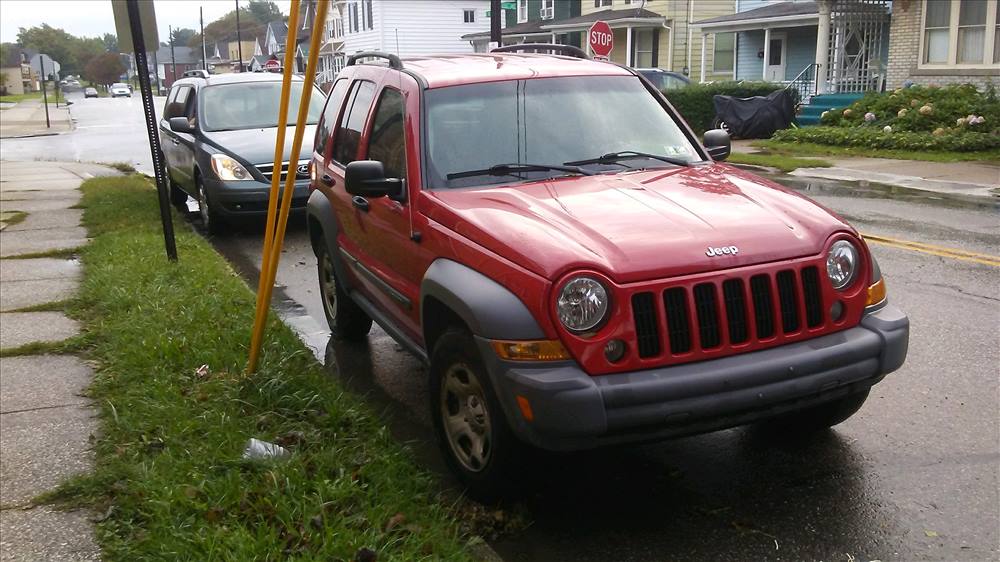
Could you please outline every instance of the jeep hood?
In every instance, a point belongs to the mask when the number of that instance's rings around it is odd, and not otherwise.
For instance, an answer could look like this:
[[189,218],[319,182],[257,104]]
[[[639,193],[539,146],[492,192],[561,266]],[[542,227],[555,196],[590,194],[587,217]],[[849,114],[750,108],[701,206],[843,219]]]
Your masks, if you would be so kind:
[[[269,164],[273,162],[278,127],[247,129],[228,131],[206,131],[202,134],[207,142],[234,157],[252,165]],[[297,160],[304,160],[311,157],[312,150],[315,133],[315,125],[309,125],[305,128],[302,146]],[[284,154],[287,161],[291,151],[294,133],[294,122],[286,129]]]
[[[830,235],[839,231],[855,231],[841,219],[809,199],[768,181],[723,163],[696,167],[647,170],[610,175],[576,176],[524,184],[488,188],[424,191],[418,204],[421,211],[431,219],[526,269],[552,280],[574,269],[596,269],[621,284],[755,264],[820,253]],[[739,250],[709,257],[709,248],[735,247]]]

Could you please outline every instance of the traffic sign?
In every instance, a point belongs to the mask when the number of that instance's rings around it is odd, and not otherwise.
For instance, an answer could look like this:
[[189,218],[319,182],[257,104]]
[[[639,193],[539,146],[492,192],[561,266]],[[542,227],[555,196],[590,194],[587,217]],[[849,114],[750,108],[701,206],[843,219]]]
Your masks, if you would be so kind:
[[270,59],[265,62],[263,66],[266,70],[271,71],[275,71],[279,70],[281,66],[281,62],[276,59]]
[[49,75],[58,73],[61,67],[59,62],[53,60],[46,54],[36,54],[31,58],[30,63],[31,68],[42,77],[43,80],[47,80]]
[[599,57],[605,58],[609,57],[613,47],[613,33],[607,22],[603,21],[596,21],[590,28],[588,32],[588,43],[592,52]]

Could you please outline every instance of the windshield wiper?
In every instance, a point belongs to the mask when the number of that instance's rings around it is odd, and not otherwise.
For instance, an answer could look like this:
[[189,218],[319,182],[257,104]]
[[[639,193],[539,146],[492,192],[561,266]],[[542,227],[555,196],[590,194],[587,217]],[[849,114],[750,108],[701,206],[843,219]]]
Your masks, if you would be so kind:
[[634,151],[621,151],[605,154],[599,157],[582,160],[566,162],[564,164],[568,166],[575,166],[591,164],[615,164],[622,160],[642,158],[647,158],[661,161],[680,166],[690,166],[690,161],[680,158],[666,156]]
[[541,171],[563,171],[587,176],[594,175],[594,173],[570,164],[558,165],[536,164],[525,164],[511,163],[509,164],[498,164],[485,169],[464,171],[462,172],[451,173],[446,176],[448,180],[486,175],[497,176],[515,175],[522,172]]

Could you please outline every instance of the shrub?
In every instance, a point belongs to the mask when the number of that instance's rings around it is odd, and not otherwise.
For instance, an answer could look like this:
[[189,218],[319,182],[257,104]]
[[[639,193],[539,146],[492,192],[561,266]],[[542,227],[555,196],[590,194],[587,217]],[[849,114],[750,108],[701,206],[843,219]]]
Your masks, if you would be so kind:
[[925,151],[954,151],[961,152],[982,151],[1000,148],[1000,135],[964,130],[942,130],[936,134],[930,134],[926,132],[895,132],[895,125],[891,125],[891,132],[886,132],[881,128],[866,126],[849,127],[845,126],[834,127],[828,126],[821,126],[782,130],[775,133],[772,140],[787,142],[804,142],[837,146],[844,146]]
[[713,95],[726,95],[742,98],[757,96],[765,96],[785,86],[769,82],[735,81],[725,81],[702,84],[692,84],[684,88],[663,91],[665,96],[698,135],[711,128],[716,117],[713,102]]
[[[869,93],[847,108],[825,113],[820,122],[824,125],[835,127],[860,127],[879,129],[889,126],[896,133],[906,132],[931,133],[941,128],[944,134],[963,131],[977,133],[1000,134],[1000,100],[992,84],[982,93],[970,84],[941,87],[927,86],[916,86],[883,93]],[[864,119],[870,113],[874,118]],[[971,121],[970,115],[977,118]]]

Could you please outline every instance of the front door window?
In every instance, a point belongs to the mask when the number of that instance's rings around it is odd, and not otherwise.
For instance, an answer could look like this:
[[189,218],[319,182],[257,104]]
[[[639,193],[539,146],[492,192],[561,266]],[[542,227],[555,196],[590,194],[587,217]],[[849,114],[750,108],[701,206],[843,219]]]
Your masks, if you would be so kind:
[[768,52],[766,63],[765,80],[779,82],[785,80],[785,37],[772,35],[769,41]]

